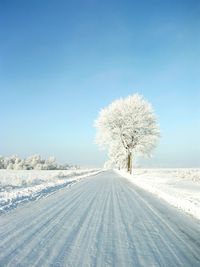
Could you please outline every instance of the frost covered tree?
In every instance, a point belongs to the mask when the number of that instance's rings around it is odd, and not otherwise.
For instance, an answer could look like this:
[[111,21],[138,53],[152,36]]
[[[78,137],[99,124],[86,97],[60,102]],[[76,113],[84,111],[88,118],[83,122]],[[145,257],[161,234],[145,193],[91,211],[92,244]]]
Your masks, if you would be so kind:
[[[138,153],[139,154],[149,155],[151,151],[155,146],[157,142],[159,135],[159,127],[156,121],[156,118],[151,105],[142,95],[136,94],[126,98],[122,98],[113,102],[107,107],[101,110],[95,124],[97,131],[96,141],[101,147],[106,148],[110,151],[113,151],[113,146],[117,146],[121,149],[122,154],[125,153],[127,170],[131,173],[132,171],[132,167],[133,153],[135,157]],[[116,156],[111,155],[111,157],[118,157]]]
[[52,156],[48,158],[45,162],[46,166],[47,164],[47,169],[49,170],[53,170],[57,169],[57,167],[56,158]]
[[126,151],[122,145],[118,142],[119,143],[114,142],[111,146],[110,144],[108,151],[109,161],[111,165],[117,167],[118,169],[125,168],[126,166]]
[[4,157],[0,155],[0,169],[4,169]]
[[15,155],[11,155],[13,156],[7,157],[0,156],[0,169],[19,170],[53,170],[60,169],[64,170],[67,169],[71,169],[75,166],[71,166],[67,164],[62,165],[58,165],[55,157],[50,157],[47,159],[41,159],[43,158],[39,155],[33,155],[28,157],[24,159],[22,159]]

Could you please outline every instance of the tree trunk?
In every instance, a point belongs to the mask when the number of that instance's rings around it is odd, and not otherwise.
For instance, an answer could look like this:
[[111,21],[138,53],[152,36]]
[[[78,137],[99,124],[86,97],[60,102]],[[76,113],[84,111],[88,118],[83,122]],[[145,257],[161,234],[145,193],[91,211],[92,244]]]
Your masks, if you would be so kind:
[[132,171],[132,153],[130,152],[128,153],[127,166],[127,170],[131,175]]

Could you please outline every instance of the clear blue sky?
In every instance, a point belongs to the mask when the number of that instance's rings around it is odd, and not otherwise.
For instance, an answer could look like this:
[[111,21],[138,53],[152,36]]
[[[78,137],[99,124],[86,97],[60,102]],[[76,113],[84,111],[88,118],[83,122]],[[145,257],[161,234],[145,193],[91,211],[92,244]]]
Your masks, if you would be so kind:
[[159,146],[152,159],[140,161],[147,166],[176,167],[200,167],[200,7],[200,0],[135,0],[126,1],[86,0],[82,1],[40,0],[8,0],[0,0],[0,110],[1,118],[0,141],[0,154],[4,155],[17,154],[22,157],[32,154],[39,153],[44,156],[55,155],[59,161],[85,165],[101,165],[106,159],[105,152],[99,151],[94,143],[95,131],[93,123],[100,109],[108,104],[114,99],[132,94],[136,92],[143,94],[153,105],[159,120],[162,136]]

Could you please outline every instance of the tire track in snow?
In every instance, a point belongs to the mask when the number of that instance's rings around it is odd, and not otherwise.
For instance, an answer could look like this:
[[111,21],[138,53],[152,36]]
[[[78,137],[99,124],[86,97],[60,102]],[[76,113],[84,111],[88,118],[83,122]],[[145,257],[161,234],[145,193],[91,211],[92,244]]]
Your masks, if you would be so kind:
[[[31,245],[30,244],[35,237],[42,233],[42,231],[48,232],[48,226],[53,227],[58,215],[63,211],[66,210],[66,204],[62,202],[59,198],[58,204],[60,205],[57,205],[57,201],[54,205],[55,206],[51,208],[45,213],[41,215],[43,216],[38,219],[38,218],[26,228],[21,227],[23,228],[18,233],[17,231],[17,235],[13,235],[9,238],[9,242],[6,244],[9,249],[11,252],[2,260],[4,264],[5,264],[10,261],[11,257],[16,258],[12,255],[18,251],[22,251],[24,249],[28,250],[27,245],[27,244]],[[81,190],[77,192],[75,190],[75,194],[69,202],[68,204],[69,206],[72,204],[71,210],[75,209],[76,207],[79,203],[79,199],[83,197],[83,198],[86,197],[81,194],[86,195],[86,193]],[[19,240],[16,247],[16,244],[12,244],[12,239]],[[2,247],[0,251],[4,252]],[[61,198],[63,197],[61,194]],[[38,222],[42,222],[42,224],[40,223]],[[31,251],[32,247],[30,247]],[[4,242],[3,245],[5,246]],[[42,238],[42,236],[39,237]]]
[[[65,206],[53,215],[50,220],[46,221],[44,224],[45,227],[43,227],[38,230],[34,230],[32,235],[31,236],[29,235],[28,239],[26,239],[18,249],[21,250],[23,249],[25,251],[21,256],[17,256],[17,260],[16,261],[14,257],[15,262],[19,262],[23,260],[26,256],[29,260],[27,264],[30,264],[31,260],[33,260],[35,254],[36,256],[39,251],[41,255],[41,251],[43,248],[43,244],[45,244],[51,239],[49,238],[54,236],[53,235],[57,233],[59,227],[58,222],[63,220],[63,218],[66,219],[67,214],[71,214],[73,209],[77,207],[78,203],[77,202],[72,205],[72,206],[70,211],[66,211],[66,207]],[[36,239],[34,233],[37,232],[37,235],[40,234],[39,237],[43,242],[39,241],[37,237]],[[27,243],[29,247],[27,249]],[[63,214],[64,210],[65,212],[63,216]],[[50,237],[47,236],[50,235]]]
[[[132,188],[131,189],[130,194],[132,198],[133,197],[133,193],[136,194],[136,198],[140,199],[144,204],[143,206],[144,208],[144,215],[147,219],[151,218],[151,221],[153,221],[153,225],[158,224],[158,228],[159,230],[161,225],[162,229],[160,236],[161,239],[166,246],[171,252],[174,256],[174,258],[177,258],[177,264],[180,264],[180,261],[178,257],[178,254],[180,254],[182,260],[184,257],[187,263],[188,259],[187,255],[189,254],[191,258],[191,255],[198,260],[199,260],[199,248],[197,253],[196,251],[195,253],[195,247],[191,247],[188,243],[182,236],[178,230],[179,235],[177,232],[174,228],[174,224],[172,225],[171,226],[171,221],[165,218],[165,220],[155,208],[154,206],[153,206],[144,199],[146,198],[141,197],[141,195]],[[176,255],[174,252],[174,245],[171,241],[172,239],[176,239],[176,240],[175,244],[179,243],[179,244],[176,248]],[[191,266],[192,262],[189,261],[187,266]],[[196,247],[200,248],[199,243],[199,241],[196,245]],[[182,246],[185,251],[181,250]],[[174,210],[176,209],[172,207],[173,211]],[[168,231],[165,231],[167,227]],[[148,218],[147,214],[149,214]]]
[[[59,241],[55,244],[51,244],[51,240],[49,245],[48,243],[48,248],[44,254],[44,258],[48,257],[49,262],[55,258],[56,258],[56,264],[59,265],[63,260],[65,256],[65,254],[70,252],[71,250],[70,245],[73,245],[73,239],[77,238],[76,237],[76,233],[81,226],[81,222],[89,211],[93,201],[94,201],[95,197],[95,192],[93,192],[92,195],[87,193],[86,192],[86,196],[85,201],[86,201],[88,205],[86,206],[82,206],[80,201],[76,204],[78,204],[75,210],[75,215],[74,212],[74,208],[73,210],[69,210],[69,215],[67,219],[66,217],[65,223],[63,220],[63,225],[60,230],[57,231],[54,237],[54,239],[58,240]],[[45,263],[43,263],[43,259],[41,258],[39,262],[38,262],[36,266],[40,266]],[[70,226],[65,225],[67,221]],[[65,234],[65,239],[61,237]],[[66,248],[68,245],[68,251]],[[87,206],[90,205],[89,207]],[[78,212],[78,217],[77,215]]]
[[[52,266],[62,267],[71,266],[75,267],[88,266],[114,266],[118,267],[141,266],[191,266],[195,267],[200,266],[200,247],[196,236],[200,235],[200,227],[196,221],[184,214],[136,187],[113,172],[105,172],[75,184],[73,187],[63,189],[47,198],[21,206],[7,214],[0,216],[0,266],[22,267],[33,266]],[[179,227],[175,221],[179,219]]]
[[[141,205],[137,205],[140,204],[134,199],[137,199],[137,196],[133,195],[133,192],[131,192],[130,196],[134,200],[130,202],[129,193],[130,192],[124,191],[126,192],[123,205],[129,206],[129,209],[126,215],[122,207],[121,211],[125,218],[124,222],[126,225],[129,217],[130,219],[133,212],[136,208],[140,211],[137,215],[137,219],[132,222],[132,224],[127,224],[127,233],[132,233],[132,241],[135,245],[134,251],[136,251],[138,265],[141,264],[144,266],[153,264],[152,260],[157,259],[159,266],[166,266],[164,259],[165,256],[163,252],[165,250],[169,252],[168,247],[164,246],[164,245],[159,235],[155,236],[154,234],[152,237],[152,231],[154,224],[152,225],[152,229],[149,225],[152,219],[145,215],[145,210],[143,213],[143,206],[141,210]],[[167,260],[169,265],[170,259]],[[139,232],[142,236],[142,238],[138,233]],[[174,262],[174,257],[173,260]]]
[[[55,206],[57,206],[57,202],[60,201],[56,199],[56,201],[52,201],[50,205],[49,205],[48,200],[46,202],[47,206],[44,206],[41,210],[41,214],[39,214],[40,218],[35,218],[35,213],[28,214],[30,215],[25,217],[27,218],[20,217],[20,214],[18,214],[18,221],[13,225],[12,221],[8,219],[7,222],[7,223],[4,227],[4,231],[1,231],[0,238],[4,238],[2,237],[7,236],[12,232],[15,231],[15,235],[16,233],[16,229],[18,229],[22,224],[26,225],[26,223],[30,221],[31,217],[33,221],[33,225],[37,221],[43,220],[47,215],[49,215],[44,213],[48,210],[48,211],[50,215],[52,211],[55,210]],[[28,209],[29,205],[33,204],[32,203],[28,203],[24,206]],[[3,216],[2,218],[6,216],[7,217],[9,217],[9,212],[8,214],[4,214],[1,216]],[[40,200],[36,203],[36,207],[38,206],[37,204]],[[17,212],[20,212],[20,209],[18,209]],[[62,202],[60,202],[60,207],[62,204]],[[81,188],[80,191],[81,192],[82,192]],[[78,196],[78,191],[77,194]],[[29,227],[31,226],[30,224]],[[26,230],[25,228],[24,230]],[[49,207],[50,206],[50,209]]]
[[77,263],[79,267],[84,262],[90,264],[91,261],[95,258],[95,254],[96,246],[95,247],[97,233],[99,229],[102,222],[102,217],[107,199],[107,196],[101,185],[100,191],[96,199],[96,205],[93,205],[93,207],[91,211],[92,217],[90,217],[90,220],[88,224],[88,228],[83,228],[76,240],[75,247],[79,246],[77,245],[84,242],[84,240],[85,240],[89,241],[85,243],[85,245],[84,250],[73,250],[69,257],[70,258],[72,263],[73,263],[73,259],[77,259]]
[[[27,227],[22,228],[24,227],[19,228],[19,226],[16,227],[9,232],[0,237],[1,238],[3,239],[4,238],[4,242],[3,241],[1,245],[6,246],[6,242],[8,242],[8,243],[14,239],[18,239],[20,236],[21,240],[23,236],[29,235],[29,238],[31,235],[29,234],[33,233],[34,236],[35,232],[37,232],[38,234],[39,229],[44,228],[46,224],[55,218],[55,216],[59,214],[62,210],[66,208],[64,203],[61,201],[57,202],[51,208],[47,210],[48,212],[43,213],[36,217],[35,220],[27,225]],[[81,191],[80,191],[69,201],[69,205],[75,201],[78,197],[82,197],[80,194]],[[22,226],[26,225],[28,220],[29,222],[30,220],[29,216],[27,216],[27,220],[25,221],[21,220],[21,218],[20,217],[20,222]],[[45,222],[41,225],[39,225],[39,222]],[[0,247],[0,251],[4,250],[2,249],[4,248]],[[23,243],[25,242],[23,239]],[[51,212],[54,211],[54,213]],[[8,234],[12,233],[11,234],[11,235]],[[4,236],[6,237],[5,239]],[[59,206],[58,204],[59,202]],[[55,213],[56,211],[56,215]]]
[[[134,203],[138,208],[141,206],[141,202],[145,204],[142,207],[142,215],[144,218],[139,225],[143,226],[139,230],[144,232],[149,236],[151,240],[146,244],[154,242],[156,249],[162,260],[167,256],[164,251],[170,252],[171,256],[167,258],[167,263],[171,266],[182,266],[182,262],[184,261],[184,266],[195,266],[193,262],[199,262],[200,260],[197,252],[196,254],[193,247],[192,249],[185,240],[181,236],[179,231],[179,236],[177,233],[170,225],[170,221],[162,218],[162,217],[156,209],[141,196],[129,182],[130,187],[126,187],[126,195],[130,197],[134,202],[136,198],[137,199],[141,200]],[[152,238],[149,234],[151,230],[148,226],[150,221],[153,229],[157,224],[157,230],[158,234],[156,240],[158,241],[156,245]],[[199,252],[200,247],[196,246]],[[192,257],[195,261],[190,261]],[[164,245],[165,249],[161,249]],[[144,191],[139,189],[140,192]],[[130,202],[126,204],[129,204]],[[190,256],[193,255],[193,257]],[[179,211],[178,212],[179,215]]]

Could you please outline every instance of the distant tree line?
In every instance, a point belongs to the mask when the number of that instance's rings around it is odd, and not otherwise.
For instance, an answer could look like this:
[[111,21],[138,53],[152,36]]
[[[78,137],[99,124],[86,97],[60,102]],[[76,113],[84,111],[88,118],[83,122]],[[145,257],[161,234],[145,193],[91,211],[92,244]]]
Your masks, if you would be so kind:
[[43,159],[40,155],[33,155],[26,158],[21,158],[15,155],[13,155],[9,157],[0,156],[0,169],[20,170],[65,170],[74,168],[75,169],[79,169],[77,168],[79,167],[66,164],[61,165],[56,162],[56,158],[51,156],[47,159]]

